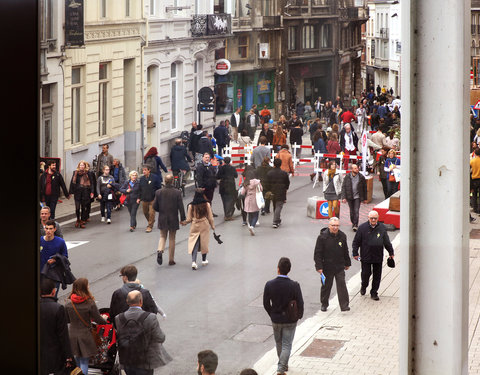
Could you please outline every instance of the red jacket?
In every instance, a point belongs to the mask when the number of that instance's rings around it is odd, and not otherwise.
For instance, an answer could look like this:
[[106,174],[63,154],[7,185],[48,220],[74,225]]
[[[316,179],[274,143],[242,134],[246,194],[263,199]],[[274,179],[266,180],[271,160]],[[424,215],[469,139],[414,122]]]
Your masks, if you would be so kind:
[[348,111],[343,112],[340,116],[343,122],[346,123],[351,123],[352,121],[356,121],[356,117],[355,116],[351,111],[347,110]]

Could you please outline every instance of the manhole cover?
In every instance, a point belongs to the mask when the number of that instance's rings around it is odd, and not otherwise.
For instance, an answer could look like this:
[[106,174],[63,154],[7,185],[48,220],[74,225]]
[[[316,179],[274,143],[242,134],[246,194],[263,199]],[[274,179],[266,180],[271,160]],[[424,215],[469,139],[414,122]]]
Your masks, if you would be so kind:
[[265,341],[273,334],[273,330],[271,326],[265,325],[254,324],[250,324],[244,329],[233,337],[234,340],[248,342],[260,343]]
[[328,358],[333,358],[343,345],[347,341],[343,340],[338,340],[318,339],[314,339],[312,343],[301,353],[301,356],[307,357]]
[[470,238],[473,239],[480,239],[480,229],[472,229],[470,232]]

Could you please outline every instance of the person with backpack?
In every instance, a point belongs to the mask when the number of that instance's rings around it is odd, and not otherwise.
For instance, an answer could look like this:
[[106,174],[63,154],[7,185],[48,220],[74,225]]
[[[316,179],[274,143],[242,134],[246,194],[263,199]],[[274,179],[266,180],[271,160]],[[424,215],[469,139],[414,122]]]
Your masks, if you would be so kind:
[[142,310],[143,303],[142,292],[135,290],[127,294],[126,301],[129,307],[128,310],[115,317],[116,328],[118,347],[119,361],[127,375],[153,375],[154,369],[168,364],[173,358],[167,353],[162,344],[165,340],[165,335],[160,326],[155,314]]
[[284,375],[288,369],[288,364],[297,323],[297,321],[303,317],[304,307],[304,303],[300,286],[298,282],[292,280],[287,276],[291,269],[291,264],[290,259],[286,257],[281,257],[277,266],[277,277],[267,282],[264,287],[263,302],[264,308],[271,318],[278,358],[277,374]]
[[316,242],[314,253],[315,269],[322,276],[321,297],[321,311],[327,311],[331,289],[333,285],[333,281],[335,278],[337,295],[341,311],[349,311],[349,297],[345,279],[345,270],[348,270],[351,265],[351,260],[348,251],[347,238],[345,233],[339,229],[339,219],[335,217],[330,218],[328,227],[321,230]]
[[144,157],[144,164],[149,165],[150,167],[151,173],[156,175],[160,186],[162,185],[163,179],[161,171],[162,169],[165,173],[169,173],[167,168],[158,154],[157,147],[151,147]]

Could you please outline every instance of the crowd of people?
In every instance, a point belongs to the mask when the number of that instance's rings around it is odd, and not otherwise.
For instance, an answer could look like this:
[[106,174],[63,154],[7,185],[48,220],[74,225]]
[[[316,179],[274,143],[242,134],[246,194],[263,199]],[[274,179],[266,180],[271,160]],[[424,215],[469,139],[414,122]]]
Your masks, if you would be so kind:
[[[385,94],[375,96],[371,90],[352,100],[350,107],[345,106],[339,96],[334,102],[317,99],[313,105],[300,103],[288,119],[282,114],[275,122],[266,106],[260,113],[254,105],[243,118],[238,107],[229,120],[222,121],[212,134],[194,121],[187,137],[177,139],[170,152],[171,172],[166,166],[155,147],[150,148],[143,159],[142,174],[134,170],[127,174],[120,161],[109,153],[107,144],[103,145],[94,167],[82,159],[73,173],[68,191],[54,161],[48,162],[40,177],[41,216],[41,287],[43,320],[52,319],[50,323],[42,323],[46,338],[55,331],[63,348],[54,353],[41,351],[49,373],[57,371],[60,366],[76,364],[87,374],[89,360],[94,354],[96,347],[89,329],[91,320],[101,325],[111,322],[117,330],[120,360],[127,374],[152,374],[154,368],[165,365],[172,360],[162,345],[166,338],[154,314],[164,312],[137,279],[137,270],[132,264],[121,269],[124,286],[113,293],[108,315],[100,314],[96,307],[87,279],[66,280],[52,275],[49,265],[62,263],[64,270],[69,268],[68,253],[60,225],[55,219],[55,206],[62,190],[68,200],[72,194],[75,202],[76,228],[85,228],[90,219],[91,204],[96,198],[100,204],[100,222],[112,223],[112,211],[128,206],[130,232],[137,229],[137,210],[141,203],[146,223],[145,233],[152,232],[157,214],[157,224],[160,234],[157,250],[157,262],[161,266],[168,237],[169,266],[175,266],[175,238],[180,226],[190,225],[187,253],[191,256],[191,270],[198,270],[197,258],[200,251],[202,267],[208,266],[209,240],[213,231],[217,240],[212,202],[217,188],[221,198],[226,222],[235,220],[235,209],[239,211],[243,224],[254,237],[261,216],[272,214],[272,228],[277,229],[282,225],[281,214],[286,202],[291,180],[295,175],[291,149],[293,145],[301,145],[306,134],[310,138],[313,152],[336,154],[338,158],[322,158],[325,171],[317,177],[323,181],[323,194],[328,203],[329,225],[318,236],[314,254],[316,270],[325,278],[321,288],[321,310],[326,311],[332,285],[335,278],[341,311],[349,311],[344,272],[351,266],[346,236],[339,228],[339,202],[348,203],[352,228],[356,234],[352,244],[353,258],[362,262],[362,284],[361,295],[365,294],[372,273],[371,298],[377,300],[381,272],[384,246],[393,260],[393,250],[384,225],[378,222],[378,213],[370,211],[368,223],[359,224],[359,207],[367,198],[366,180],[354,159],[344,165],[349,173],[339,170],[340,154],[354,156],[361,154],[360,140],[357,131],[370,130],[376,131],[369,139],[369,168],[379,176],[386,199],[399,190],[399,160],[400,100],[387,101]],[[299,284],[287,278],[291,265],[289,258],[281,258],[277,266],[278,277],[265,285],[264,306],[271,319],[279,359],[277,373],[283,375],[288,369],[288,360],[297,321],[303,316],[303,300]],[[229,156],[223,156],[225,147],[234,142],[240,145],[253,144],[256,138],[256,145],[248,163],[242,164],[243,170],[239,175]],[[145,354],[140,361],[132,359],[139,348],[121,337],[132,329],[129,325],[131,321],[140,322],[151,345],[142,349]],[[193,170],[195,178],[195,194],[185,209],[182,194],[174,185],[175,177]],[[198,374],[214,374],[218,361],[212,351],[198,355]],[[65,308],[55,301],[60,285],[73,284]],[[255,374],[253,369],[245,369],[242,374]],[[240,177],[241,181],[237,188],[236,180]]]

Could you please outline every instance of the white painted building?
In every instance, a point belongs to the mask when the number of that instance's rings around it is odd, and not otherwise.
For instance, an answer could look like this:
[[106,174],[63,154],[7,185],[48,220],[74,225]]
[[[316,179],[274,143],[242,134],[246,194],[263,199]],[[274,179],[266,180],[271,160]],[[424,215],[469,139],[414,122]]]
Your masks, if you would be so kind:
[[197,35],[192,28],[199,25],[193,19],[200,19],[201,26],[209,26],[202,21],[208,22],[206,15],[224,14],[224,10],[215,9],[218,1],[210,0],[205,1],[193,0],[146,0],[144,10],[147,21],[146,45],[144,51],[143,71],[144,91],[142,107],[145,115],[145,153],[152,146],[157,147],[159,154],[165,163],[169,164],[169,151],[175,139],[184,131],[190,131],[192,122],[197,121],[212,133],[215,119],[213,112],[202,112],[199,122],[197,109],[199,89],[206,86],[214,90],[215,49],[222,47],[225,34]]
[[366,41],[367,73],[367,87],[379,85],[388,89],[392,88],[395,95],[400,95],[400,79],[401,49],[400,30],[401,14],[399,1],[393,0],[374,0],[368,2],[370,19],[367,23]]

